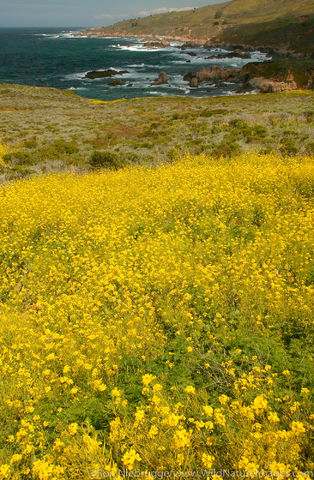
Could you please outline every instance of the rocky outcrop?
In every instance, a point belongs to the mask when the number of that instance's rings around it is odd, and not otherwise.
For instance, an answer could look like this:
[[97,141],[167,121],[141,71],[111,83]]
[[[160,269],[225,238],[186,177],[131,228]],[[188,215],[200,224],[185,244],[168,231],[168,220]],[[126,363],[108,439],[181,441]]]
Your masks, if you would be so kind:
[[91,71],[86,74],[86,78],[93,79],[106,78],[110,78],[116,75],[122,75],[130,72],[126,71],[118,71],[111,69],[107,69],[109,70],[99,71]]
[[[232,69],[233,68],[221,68],[217,66],[214,66],[208,69],[204,68],[197,72],[190,72],[184,76],[184,80],[190,82],[190,86],[193,87],[197,86],[198,83],[205,82],[230,81],[235,81],[239,78],[240,69],[236,68]],[[195,78],[197,81],[197,85],[196,84]]]
[[166,72],[162,72],[158,75],[160,76],[154,81],[153,85],[159,85],[168,84],[168,76]]
[[314,65],[313,61],[301,61],[295,60],[293,61],[267,62],[265,63],[253,63],[245,65],[241,70],[241,79],[251,85],[256,85],[257,88],[262,91],[274,91],[294,90],[299,88],[304,89],[314,89]]
[[115,79],[111,80],[108,84],[110,86],[121,86],[125,85],[125,82],[123,80],[119,79]]
[[290,81],[286,82],[279,82],[268,79],[261,77],[254,77],[247,83],[254,89],[258,90],[262,93],[276,93],[286,91],[292,91],[297,89],[297,85],[294,79]]
[[149,41],[145,43],[144,42],[144,47],[149,48],[166,48],[170,46],[170,43],[165,40],[160,40],[162,41]]
[[197,72],[191,72],[184,76],[184,80],[189,82],[191,87],[196,88],[200,82],[210,82],[218,85],[222,82],[238,82],[240,91],[246,91],[257,90],[263,93],[267,93],[287,91],[292,91],[299,88],[310,89],[314,89],[314,71],[313,62],[286,61],[284,62],[276,62],[250,63],[241,68],[221,68],[217,66],[208,69],[204,68]]

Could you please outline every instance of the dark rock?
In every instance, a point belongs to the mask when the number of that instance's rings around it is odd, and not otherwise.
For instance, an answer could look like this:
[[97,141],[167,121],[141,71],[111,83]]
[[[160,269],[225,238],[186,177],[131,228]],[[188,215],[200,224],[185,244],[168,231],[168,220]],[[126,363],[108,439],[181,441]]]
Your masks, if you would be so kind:
[[104,78],[108,78],[112,77],[116,75],[121,75],[126,73],[130,73],[127,71],[118,71],[111,69],[107,70],[101,71],[93,71],[89,72],[86,74],[86,78],[93,79]]
[[170,45],[167,41],[163,40],[159,41],[151,41],[144,43],[144,47],[151,48],[165,48],[170,46]]
[[185,76],[184,74],[183,80],[186,81],[190,82],[192,79],[193,78],[197,78],[197,72],[191,72],[187,73]]
[[167,84],[168,82],[168,76],[166,72],[162,72],[158,75],[160,76],[154,81],[153,85],[158,85]]
[[251,57],[250,53],[246,52],[243,53],[238,51],[234,51],[234,52],[223,53],[215,55],[211,57],[206,57],[209,59],[217,59],[236,58],[247,59],[251,58]]
[[231,50],[241,52],[246,51],[244,52],[255,51],[256,49],[257,48],[247,45],[230,44],[222,43],[212,43],[211,41],[207,41],[204,45],[204,48],[208,49],[219,48],[227,50]]
[[194,52],[187,52],[186,54],[193,57],[196,57],[198,55]]
[[120,79],[114,79],[110,81],[108,85],[111,86],[121,86],[125,85],[125,82]]

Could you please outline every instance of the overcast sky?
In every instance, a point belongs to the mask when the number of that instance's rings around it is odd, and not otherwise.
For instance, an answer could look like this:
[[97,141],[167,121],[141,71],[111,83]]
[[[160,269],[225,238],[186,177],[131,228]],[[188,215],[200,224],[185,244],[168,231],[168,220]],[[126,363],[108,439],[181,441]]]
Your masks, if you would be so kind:
[[122,19],[131,18],[148,15],[152,13],[160,13],[174,9],[183,9],[203,6],[216,3],[221,3],[226,0],[133,0],[129,1],[125,0],[39,0],[0,0],[0,27],[21,27],[76,26],[96,26],[109,25]]

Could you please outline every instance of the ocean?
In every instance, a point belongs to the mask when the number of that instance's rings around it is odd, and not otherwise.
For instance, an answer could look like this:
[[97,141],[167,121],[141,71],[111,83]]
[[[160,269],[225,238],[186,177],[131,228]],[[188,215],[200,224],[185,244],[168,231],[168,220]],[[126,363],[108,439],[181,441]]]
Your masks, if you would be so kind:
[[[200,97],[235,94],[239,85],[226,82],[218,87],[205,84],[194,90],[182,79],[186,73],[215,65],[227,67],[240,67],[251,61],[265,61],[265,54],[258,52],[253,52],[250,60],[238,58],[213,59],[209,57],[225,51],[220,49],[209,50],[201,48],[184,50],[180,50],[181,42],[172,42],[168,48],[145,48],[143,39],[115,38],[91,38],[77,36],[72,28],[51,28],[5,29],[1,28],[0,33],[0,83],[13,83],[37,86],[54,87],[73,91],[81,96],[108,101],[123,98],[172,96],[174,95]],[[127,74],[114,78],[122,78],[126,85],[113,87],[108,85],[110,79],[86,79],[86,72],[94,70],[104,70],[110,68],[117,70],[128,70]],[[153,86],[153,82],[162,70],[169,74],[169,85]]]

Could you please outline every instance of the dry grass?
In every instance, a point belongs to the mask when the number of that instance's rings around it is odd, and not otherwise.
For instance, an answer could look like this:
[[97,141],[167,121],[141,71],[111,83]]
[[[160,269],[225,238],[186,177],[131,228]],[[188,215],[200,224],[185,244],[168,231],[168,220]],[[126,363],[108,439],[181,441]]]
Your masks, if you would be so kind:
[[[0,139],[12,151],[24,153],[27,157],[22,164],[20,158],[12,158],[2,169],[2,181],[47,170],[53,164],[63,169],[87,170],[92,153],[97,150],[114,152],[130,163],[156,164],[171,161],[176,156],[188,151],[193,154],[206,153],[218,155],[235,150],[245,152],[282,152],[284,142],[288,137],[292,153],[310,153],[313,130],[313,92],[298,92],[291,94],[250,95],[201,99],[183,98],[135,99],[121,102],[96,103],[69,92],[46,88],[11,85],[0,85]],[[242,125],[232,126],[235,120],[242,121]]]

